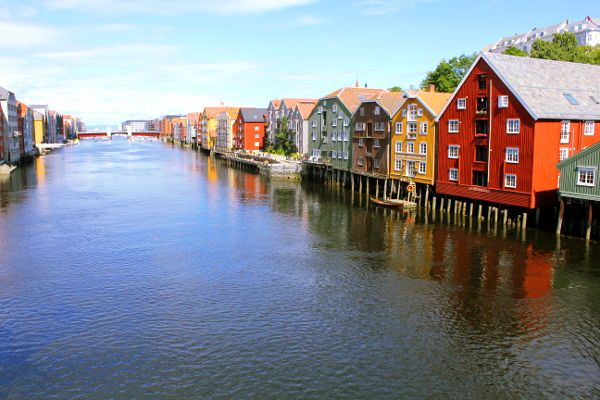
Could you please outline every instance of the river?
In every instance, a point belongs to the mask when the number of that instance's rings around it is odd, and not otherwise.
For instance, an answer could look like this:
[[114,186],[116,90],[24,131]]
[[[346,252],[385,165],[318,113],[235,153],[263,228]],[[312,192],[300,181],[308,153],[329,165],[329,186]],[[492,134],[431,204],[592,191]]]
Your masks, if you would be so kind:
[[310,183],[270,182],[250,173],[233,169],[202,154],[158,143],[115,140],[111,142],[87,142],[58,150],[0,180],[0,399],[64,399],[301,398],[404,399],[427,398],[493,399],[538,398],[600,398],[600,245],[529,229],[526,234],[462,227],[362,205],[347,192]]

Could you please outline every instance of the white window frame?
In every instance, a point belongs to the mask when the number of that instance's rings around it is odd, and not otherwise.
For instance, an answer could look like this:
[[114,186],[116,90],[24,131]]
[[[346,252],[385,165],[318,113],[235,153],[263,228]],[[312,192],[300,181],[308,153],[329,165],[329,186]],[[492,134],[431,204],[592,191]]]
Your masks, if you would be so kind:
[[561,147],[559,150],[559,161],[562,161],[568,158],[569,156],[569,148],[565,147]]
[[358,141],[358,147],[363,147],[364,145],[364,138],[359,138]]
[[498,108],[508,108],[508,96],[506,95],[502,95],[498,96]]
[[510,118],[506,120],[506,133],[509,134],[519,134],[520,132],[521,123],[520,119]]
[[418,173],[424,175],[426,174],[426,162],[421,162],[423,161],[419,162]]
[[395,152],[397,153],[401,153],[402,151],[402,142],[400,141],[396,141],[395,144]]
[[332,158],[335,159],[337,158],[337,152],[338,151],[334,150],[332,152]]
[[458,159],[459,157],[460,146],[458,145],[449,145],[448,148],[448,158],[451,159]]
[[350,122],[348,118],[345,118],[344,121],[344,127],[348,127]]
[[460,123],[459,120],[455,119],[450,119],[452,120],[448,120],[448,133],[459,133],[459,127]]
[[377,105],[374,109],[374,115],[380,115],[381,112],[381,108],[378,106]]
[[[595,187],[596,183],[596,177],[597,167],[589,166],[577,166],[577,186]],[[587,178],[589,173],[591,172],[592,182],[587,182]],[[582,177],[585,179],[582,181]],[[581,174],[584,173],[585,175]]]
[[349,154],[347,151],[344,151],[343,154],[343,158],[344,160],[348,160]]
[[427,155],[427,143],[423,142],[421,143],[419,143],[419,154],[423,155]]
[[333,104],[332,107],[332,113],[337,113],[338,109],[337,104]]
[[519,162],[519,148],[513,147],[507,147],[505,153],[505,161],[508,163],[514,164],[518,164]]
[[385,122],[375,122],[374,125],[374,131],[379,132],[384,132],[385,130]]
[[395,159],[394,168],[395,171],[402,171],[402,160],[400,159]]
[[414,154],[414,142],[407,142],[406,145],[406,153],[413,154]]
[[316,118],[312,120],[312,126],[313,128],[317,128],[318,126],[318,122]]
[[337,127],[337,120],[336,118],[332,118],[331,122],[331,126],[333,127]]
[[593,136],[595,133],[595,121],[585,121],[584,124],[584,135],[587,136]]
[[[505,174],[504,177],[504,187],[507,188],[516,189],[517,185],[517,175],[515,174]],[[509,182],[509,179],[514,179],[514,184],[513,182]]]
[[407,125],[407,134],[411,135],[415,135],[417,134],[418,126],[417,122],[408,122]]
[[570,142],[570,121],[561,121],[560,142],[560,143],[565,144]]
[[423,135],[427,135],[428,133],[428,126],[429,126],[428,122],[421,122],[420,125],[420,134]]
[[362,122],[356,122],[355,125],[355,131],[362,132],[366,130],[366,123]]
[[457,109],[460,110],[465,110],[467,106],[467,99],[465,98],[458,98],[457,101]]
[[373,142],[373,148],[380,148],[381,146],[381,144],[380,139],[374,139]]
[[448,176],[450,181],[458,181],[458,169],[456,168],[450,168],[448,172]]
[[318,131],[314,130],[312,132],[312,140],[315,141],[317,140],[317,132]]
[[358,157],[357,160],[357,164],[358,166],[362,166],[364,165],[364,161],[362,157]]
[[403,123],[401,122],[396,122],[395,125],[395,134],[402,134],[403,128]]

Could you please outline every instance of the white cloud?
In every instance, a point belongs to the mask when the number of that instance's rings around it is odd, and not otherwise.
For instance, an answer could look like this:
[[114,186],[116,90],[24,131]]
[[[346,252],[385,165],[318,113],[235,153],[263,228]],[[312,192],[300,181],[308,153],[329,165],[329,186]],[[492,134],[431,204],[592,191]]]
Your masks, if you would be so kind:
[[17,23],[6,21],[0,21],[0,48],[17,49],[36,47],[41,47],[56,43],[65,33],[58,29],[50,27],[31,24]]
[[133,13],[168,15],[176,15],[183,12],[206,12],[219,15],[254,14],[259,14],[267,12],[281,10],[292,7],[313,4],[317,0],[198,0],[194,1],[184,0],[173,0],[169,1],[159,0],[131,0],[127,1],[119,0],[48,0],[42,3],[51,9],[62,10],[70,10],[74,9],[98,12],[104,14],[116,14]]
[[435,0],[358,0],[355,5],[365,13],[371,15],[381,15],[400,12],[415,8],[418,5],[422,3],[427,3],[437,1]]

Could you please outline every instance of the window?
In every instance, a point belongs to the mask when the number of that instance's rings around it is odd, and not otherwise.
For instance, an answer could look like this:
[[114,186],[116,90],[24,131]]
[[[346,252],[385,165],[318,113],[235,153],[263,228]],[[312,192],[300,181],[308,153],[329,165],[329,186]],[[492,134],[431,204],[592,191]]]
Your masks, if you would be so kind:
[[335,151],[332,151],[332,158],[335,159],[337,158],[337,151],[333,150]]
[[419,154],[426,155],[427,153],[427,143],[420,143],[419,146]]
[[415,175],[415,162],[413,161],[407,161],[406,166],[406,175],[411,177]]
[[508,96],[504,95],[502,96],[498,96],[498,108],[508,108]]
[[408,134],[411,135],[416,135],[417,129],[417,123],[415,122],[410,122],[407,124]]
[[337,119],[333,118],[332,117],[331,125],[332,127],[336,127],[337,125]]
[[423,116],[423,109],[421,108],[420,107],[417,111],[417,115],[419,116]]
[[409,153],[414,153],[414,142],[407,142],[406,147],[406,152]]
[[380,140],[378,139],[374,139],[373,146],[375,148],[379,148],[380,146]]
[[519,149],[517,148],[512,148],[508,147],[510,148],[506,148],[506,154],[505,161],[508,163],[518,163],[519,161]]
[[402,130],[403,126],[402,122],[396,122],[395,127],[395,133],[398,134],[402,134]]
[[259,127],[257,126],[255,126],[254,129],[254,131],[259,131]]
[[595,122],[593,121],[585,121],[584,130],[584,135],[591,136],[593,136],[595,133]]
[[458,181],[458,169],[454,168],[450,168],[449,171],[449,180],[454,181]]
[[426,122],[421,122],[420,127],[420,134],[425,135],[428,133],[428,123]]
[[323,111],[323,106],[319,106],[318,111],[318,113],[322,113]]
[[483,187],[487,186],[487,172],[479,171],[473,171],[472,182],[473,185],[478,186],[483,186]]
[[413,104],[412,104],[408,106],[408,120],[410,121],[414,121],[417,119],[418,115],[417,106]]
[[347,118],[345,119],[344,120],[344,127],[348,127],[349,125],[349,119]]
[[363,158],[359,157],[358,159],[357,157],[357,164],[358,166],[362,166],[364,165],[364,161]]
[[315,141],[317,140],[317,133],[314,129],[312,132],[312,140]]
[[516,134],[520,133],[520,119],[507,119],[507,133],[510,134]]
[[259,134],[255,134],[254,137],[256,138],[260,138],[260,135]]
[[362,106],[360,109],[360,116],[365,116],[365,110]]
[[567,148],[560,148],[559,153],[559,160],[562,161],[568,158],[569,156],[569,149]]
[[337,140],[337,133],[338,132],[334,131],[332,133],[332,142],[338,141]]
[[476,120],[475,123],[475,129],[476,127],[475,136],[478,137],[487,137],[489,133],[489,121],[486,119],[482,119],[480,120]]
[[386,131],[385,130],[385,123],[383,122],[375,122],[374,126],[374,130],[378,132]]
[[477,102],[476,113],[479,114],[486,114],[488,111],[488,101],[487,97],[479,97],[477,98]]
[[337,113],[338,109],[337,104],[333,104],[332,107],[332,111],[333,113]]
[[349,136],[347,131],[344,131],[343,133],[343,137],[344,141],[348,142],[346,141],[348,141],[348,136]]
[[487,88],[486,75],[484,74],[480,74],[482,75],[478,75],[477,80],[478,78],[478,86],[480,90],[484,90]]
[[374,168],[379,169],[380,165],[380,161],[379,159],[375,159],[374,158],[373,163]]
[[395,171],[401,171],[402,169],[402,160],[397,160],[396,158],[394,166]]
[[315,158],[319,158],[320,156],[320,150],[318,149],[313,149],[312,154],[313,157]]
[[480,162],[487,162],[488,160],[488,151],[487,146],[479,145],[475,147],[475,161]]
[[356,124],[355,122],[355,130],[358,131],[364,131],[366,127],[366,123],[357,122]]
[[395,152],[397,153],[401,153],[402,151],[402,142],[398,141],[395,144]]
[[378,106],[376,106],[374,110],[374,115],[380,115],[380,107]]
[[570,121],[562,121],[561,124],[560,143],[569,143],[570,135]]
[[402,109],[401,115],[402,117],[406,117],[407,115],[407,111],[406,109]]
[[457,145],[449,145],[448,148],[448,158],[455,159],[457,159],[459,156],[459,146]]
[[459,121],[457,120],[449,120],[448,123],[448,132],[451,133],[458,133],[459,131]]
[[359,138],[358,141],[358,145],[359,147],[363,147],[364,145],[364,140],[363,138]]
[[420,162],[419,165],[418,170],[419,174],[426,174],[426,163],[424,162]]
[[348,160],[348,152],[343,152],[343,158],[344,160]]
[[517,184],[517,176],[513,174],[507,174],[505,175],[504,184],[505,188],[516,188]]
[[577,185],[584,186],[595,186],[595,179],[596,167],[577,167],[578,176]]
[[457,99],[457,109],[461,110],[466,109],[466,103],[467,99],[465,98],[461,98]]
[[568,93],[563,93],[564,97],[568,100],[571,105],[579,105],[578,101],[577,100],[572,94]]

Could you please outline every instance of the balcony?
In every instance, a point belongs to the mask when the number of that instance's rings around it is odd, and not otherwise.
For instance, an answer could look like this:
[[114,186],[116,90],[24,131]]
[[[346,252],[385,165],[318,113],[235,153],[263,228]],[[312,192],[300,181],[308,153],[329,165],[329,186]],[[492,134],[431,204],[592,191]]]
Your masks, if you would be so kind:
[[488,101],[487,97],[479,97],[477,100],[476,115],[480,116],[489,114],[488,113]]

